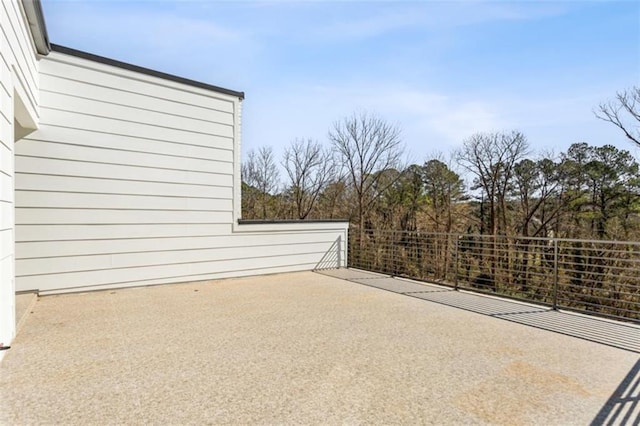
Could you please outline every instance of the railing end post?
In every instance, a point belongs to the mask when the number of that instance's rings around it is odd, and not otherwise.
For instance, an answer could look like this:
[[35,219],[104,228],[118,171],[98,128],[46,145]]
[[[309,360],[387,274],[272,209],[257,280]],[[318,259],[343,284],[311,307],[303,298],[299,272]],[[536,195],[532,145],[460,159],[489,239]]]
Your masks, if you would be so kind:
[[552,310],[558,310],[557,303],[558,305],[558,283],[559,279],[558,256],[558,240],[555,238],[553,238],[554,258],[554,270],[553,293],[553,299]]

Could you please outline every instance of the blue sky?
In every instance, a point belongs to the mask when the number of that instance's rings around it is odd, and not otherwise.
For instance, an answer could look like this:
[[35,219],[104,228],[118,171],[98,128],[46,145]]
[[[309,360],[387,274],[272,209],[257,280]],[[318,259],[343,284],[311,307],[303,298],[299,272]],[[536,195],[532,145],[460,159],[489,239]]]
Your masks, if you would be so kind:
[[592,113],[599,102],[613,98],[615,92],[640,83],[640,2],[632,1],[493,1],[415,1],[411,2],[353,1],[84,1],[42,0],[50,41],[58,44],[247,93],[243,106],[243,153],[262,145],[272,145],[278,155],[294,138],[312,138],[326,143],[328,127],[335,121],[357,110],[368,110],[400,126],[411,161],[420,163],[437,151],[447,155],[474,132],[518,129],[528,137],[532,150],[561,152],[574,142],[585,141],[594,145],[612,144],[640,155],[614,126],[597,120]]

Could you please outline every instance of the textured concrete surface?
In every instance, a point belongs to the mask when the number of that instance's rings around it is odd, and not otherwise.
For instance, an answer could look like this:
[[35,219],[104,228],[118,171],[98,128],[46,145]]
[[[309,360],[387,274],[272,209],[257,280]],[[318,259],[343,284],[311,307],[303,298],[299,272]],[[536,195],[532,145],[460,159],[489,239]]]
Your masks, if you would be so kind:
[[308,272],[260,277],[43,297],[36,303],[0,367],[0,424],[115,424],[162,423],[183,424],[301,424],[588,424],[599,415],[607,415],[607,404],[638,370],[638,354],[623,350],[314,273]]
[[461,309],[559,333],[631,351],[640,354],[640,324],[628,322],[615,321],[600,317],[553,309],[544,306],[462,290],[456,291],[451,287],[431,283],[415,281],[356,269],[341,268],[318,271],[320,273],[352,282]]
[[34,292],[25,292],[16,294],[15,317],[16,329],[18,333],[22,326],[28,317],[32,307],[34,306],[37,300],[37,294]]

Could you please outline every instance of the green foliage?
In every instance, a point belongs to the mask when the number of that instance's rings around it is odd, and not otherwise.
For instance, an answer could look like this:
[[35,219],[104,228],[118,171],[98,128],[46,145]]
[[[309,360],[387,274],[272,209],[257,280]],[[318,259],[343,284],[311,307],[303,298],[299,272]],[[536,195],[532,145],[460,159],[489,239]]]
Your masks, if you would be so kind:
[[280,187],[275,159],[271,149],[265,148],[252,152],[242,168],[242,217],[247,218],[342,218],[371,229],[435,232],[485,232],[493,235],[640,240],[640,167],[632,155],[611,145],[596,147],[583,142],[573,144],[557,157],[543,156],[536,158],[529,157],[527,140],[520,132],[477,134],[466,140],[462,151],[457,153],[458,162],[467,173],[468,191],[464,179],[441,159],[430,159],[424,163],[401,167],[399,130],[375,115],[353,115],[335,124],[331,131],[333,154],[314,141],[295,140],[287,151],[283,161],[289,180]]
[[623,237],[614,231],[613,222],[622,222],[623,234],[629,235],[631,221],[639,212],[640,181],[638,164],[628,151],[618,149],[610,145],[599,147],[592,147],[584,143],[572,145],[563,158],[561,168],[568,187],[568,192],[572,197],[565,215],[569,224],[568,233],[572,236],[588,235],[600,239],[613,239]]

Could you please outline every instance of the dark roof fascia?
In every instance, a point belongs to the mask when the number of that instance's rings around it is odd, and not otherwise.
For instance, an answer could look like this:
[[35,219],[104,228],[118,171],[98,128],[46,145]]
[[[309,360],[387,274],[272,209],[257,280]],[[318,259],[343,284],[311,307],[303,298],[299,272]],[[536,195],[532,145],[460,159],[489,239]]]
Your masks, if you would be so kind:
[[32,37],[38,53],[42,55],[47,55],[51,50],[49,39],[41,3],[40,0],[22,0],[22,4],[26,15],[28,24],[31,30]]
[[326,219],[308,220],[274,219],[238,219],[238,224],[243,225],[266,224],[291,224],[324,223],[347,223],[350,221],[347,219]]
[[200,88],[244,99],[245,95],[244,92],[235,91],[193,80],[161,72],[97,55],[51,43],[51,51],[65,54],[100,63],[143,74]]

